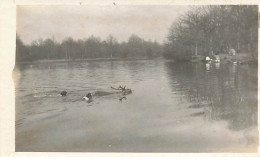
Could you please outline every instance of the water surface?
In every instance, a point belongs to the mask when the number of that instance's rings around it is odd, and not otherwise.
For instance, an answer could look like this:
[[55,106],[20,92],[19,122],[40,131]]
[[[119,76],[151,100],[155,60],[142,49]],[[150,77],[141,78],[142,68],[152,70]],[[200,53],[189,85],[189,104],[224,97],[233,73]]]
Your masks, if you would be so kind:
[[[172,61],[156,60],[144,60],[132,61],[93,61],[89,62],[49,63],[30,64],[15,66],[14,75],[16,94],[16,151],[73,151],[96,152],[256,152],[258,143],[257,120],[257,67],[245,65],[212,64],[196,63],[177,63]],[[117,87],[123,85],[134,90],[132,94],[126,95],[126,99],[118,100],[123,96],[117,93],[100,96],[95,96],[92,103],[83,102],[80,98],[90,92],[115,92],[109,86]],[[68,94],[65,98],[58,95],[63,90],[67,90]]]

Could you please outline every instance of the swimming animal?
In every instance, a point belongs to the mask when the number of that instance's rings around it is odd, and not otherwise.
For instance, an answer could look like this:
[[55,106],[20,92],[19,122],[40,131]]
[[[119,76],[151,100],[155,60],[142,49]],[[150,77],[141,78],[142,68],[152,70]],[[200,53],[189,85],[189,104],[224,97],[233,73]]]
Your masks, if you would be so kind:
[[132,90],[130,89],[124,89],[123,91],[122,89],[122,94],[125,95],[131,94],[132,92]]
[[89,92],[86,96],[82,97],[82,99],[88,101],[88,102],[92,101],[92,94],[90,93]]
[[59,94],[62,96],[66,96],[67,95],[67,91],[63,91]]
[[99,91],[97,91],[93,93],[93,96],[102,97],[100,96],[105,96],[113,94],[116,94],[113,92]]
[[132,90],[130,89],[126,89],[126,86],[122,87],[120,84],[119,88],[122,90],[122,94],[125,95],[133,93],[132,92]]

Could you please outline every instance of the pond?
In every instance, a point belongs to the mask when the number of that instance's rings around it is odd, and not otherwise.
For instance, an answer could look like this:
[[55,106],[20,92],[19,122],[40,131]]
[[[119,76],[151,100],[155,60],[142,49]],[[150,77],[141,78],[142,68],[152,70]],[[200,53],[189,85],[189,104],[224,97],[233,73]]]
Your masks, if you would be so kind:
[[[257,116],[257,66],[228,64],[180,63],[167,60],[155,59],[157,60],[134,60],[63,62],[38,63],[17,65],[14,70],[14,77],[16,96],[16,151],[53,151],[66,152],[70,151],[79,152],[256,152],[258,143]],[[132,89],[132,94],[126,95],[122,100],[122,96],[110,87],[125,86]],[[88,93],[102,92],[109,94],[93,96],[93,101],[89,103],[80,98]],[[63,89],[69,93],[64,97],[59,95]]]

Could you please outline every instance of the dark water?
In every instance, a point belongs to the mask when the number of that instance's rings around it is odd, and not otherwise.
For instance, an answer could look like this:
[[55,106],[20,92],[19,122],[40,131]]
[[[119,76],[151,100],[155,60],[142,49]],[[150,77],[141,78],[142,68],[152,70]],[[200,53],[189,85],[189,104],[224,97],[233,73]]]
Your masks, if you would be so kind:
[[[16,151],[62,151],[109,152],[253,152],[257,151],[258,140],[257,121],[257,67],[248,65],[189,63],[182,64],[170,61],[156,60],[140,60],[138,61],[101,61],[66,63],[47,63],[16,66],[14,73],[14,77],[16,89]],[[132,94],[126,95],[126,99],[118,100],[123,96],[119,93],[114,93],[110,86],[118,87],[120,85],[125,85],[133,90]],[[88,103],[80,99],[89,92],[112,93],[93,96],[93,102]],[[64,97],[59,96],[59,92],[65,89],[68,91],[68,96]]]

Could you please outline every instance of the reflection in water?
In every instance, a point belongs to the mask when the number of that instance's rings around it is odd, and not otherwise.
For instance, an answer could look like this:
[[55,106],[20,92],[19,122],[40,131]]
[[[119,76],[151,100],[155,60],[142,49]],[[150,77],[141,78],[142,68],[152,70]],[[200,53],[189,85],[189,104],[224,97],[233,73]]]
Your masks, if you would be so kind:
[[[137,152],[231,152],[235,151],[248,152],[255,151],[257,147],[257,137],[255,128],[257,124],[257,67],[239,65],[192,63],[179,64],[175,62],[160,60],[143,60],[127,61],[100,61],[57,63],[44,63],[16,66],[13,76],[15,81],[16,99],[16,151],[85,151]],[[128,95],[116,94],[110,94],[115,91],[109,87],[118,87],[120,84],[132,89],[133,93]],[[90,104],[80,99],[89,92],[93,94],[93,100]],[[58,94],[65,89],[68,95],[63,97]]]
[[210,69],[210,63],[206,63],[206,70],[209,71]]
[[198,116],[202,115],[209,120],[225,120],[229,122],[229,128],[233,130],[242,130],[251,126],[257,125],[257,68],[245,66],[229,65],[224,65],[216,64],[214,69],[213,64],[208,64],[195,63],[197,64],[190,63],[180,64],[172,62],[167,62],[165,65],[168,71],[170,83],[177,81],[178,85],[174,83],[171,84],[172,90],[176,90],[176,88],[184,92],[187,98],[192,104],[189,108],[202,108],[205,110],[191,116]]
[[215,63],[215,67],[216,69],[220,69],[220,63]]

